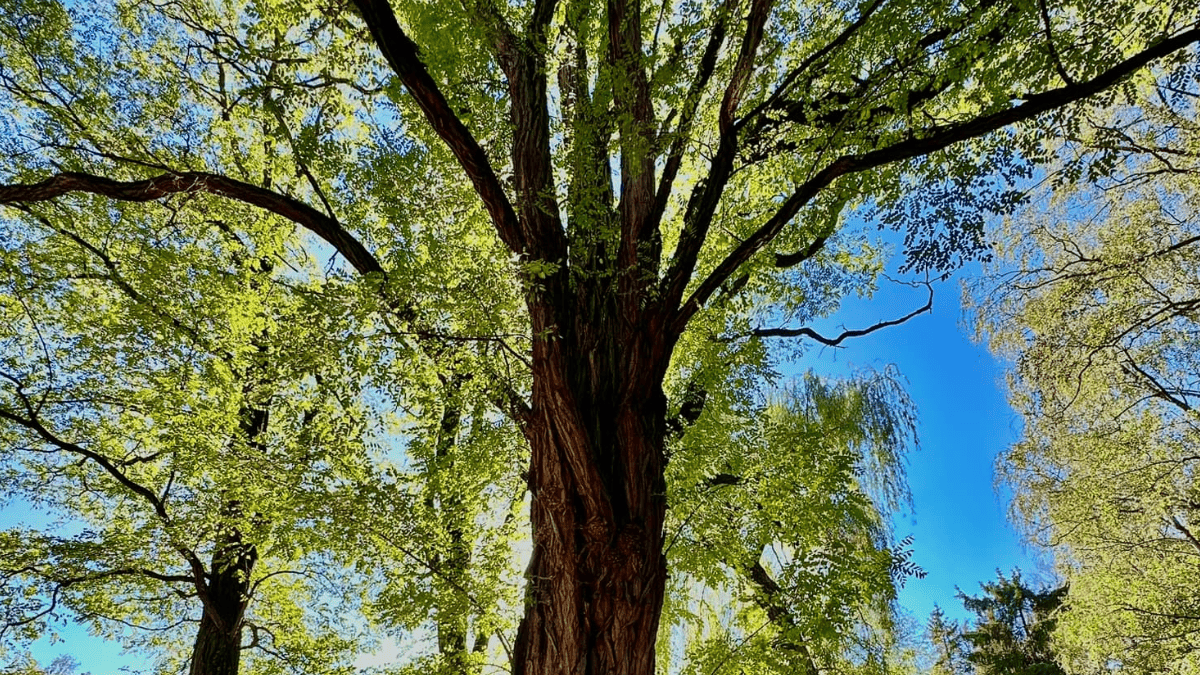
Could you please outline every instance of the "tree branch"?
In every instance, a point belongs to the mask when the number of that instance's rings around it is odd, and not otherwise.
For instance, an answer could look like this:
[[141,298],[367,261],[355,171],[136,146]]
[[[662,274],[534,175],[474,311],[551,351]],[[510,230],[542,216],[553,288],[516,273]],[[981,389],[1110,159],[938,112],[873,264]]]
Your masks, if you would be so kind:
[[724,93],[719,113],[719,137],[717,153],[710,163],[707,175],[692,191],[683,218],[683,229],[669,268],[663,280],[664,307],[672,308],[679,302],[693,273],[714,214],[733,170],[738,151],[738,130],[733,121],[746,82],[753,71],[754,60],[771,8],[771,0],[754,0],[746,20],[746,29],[733,73]]
[[[95,463],[125,488],[149,504],[162,523],[169,528],[173,522],[166,509],[164,501],[152,490],[128,477],[115,463],[106,456],[60,438],[43,425],[37,416],[37,411],[23,389],[22,383],[6,373],[0,373],[0,377],[8,380],[14,384],[16,393],[22,404],[28,417],[24,417],[0,407],[0,419],[6,419],[33,432],[45,442],[64,452],[82,457]],[[193,572],[191,579],[202,599],[205,599],[207,587],[205,582],[206,574],[202,563],[193,551],[179,544],[174,544],[173,548],[187,561]]]
[[684,99],[684,103],[657,189],[653,208],[649,217],[649,222],[654,228],[659,226],[691,135],[691,131],[702,95],[715,69],[717,58],[726,36],[726,23],[729,11],[729,2],[726,0],[719,9],[704,52],[700,60],[696,76],[692,82]]
[[[759,593],[755,594],[755,602],[767,613],[769,620],[783,631],[796,628],[795,618],[785,605],[781,603],[778,597],[782,589],[766,568],[761,564],[761,553],[759,559],[755,559],[752,565],[742,567],[743,574],[758,588]],[[802,638],[795,640],[787,639],[784,644],[800,653],[809,669],[807,675],[818,675],[819,671],[809,647]]]
[[[123,201],[149,202],[177,193],[205,192],[229,198],[259,207],[288,219],[314,233],[330,244],[364,277],[374,273],[386,278],[386,272],[374,255],[333,218],[312,207],[289,196],[216,174],[197,172],[169,173],[141,181],[123,182],[83,173],[68,172],[59,174],[35,184],[0,185],[0,205],[10,205],[30,214],[27,204],[51,200],[73,192],[85,192]],[[112,278],[133,301],[155,307],[116,274],[116,265],[104,253],[76,235],[50,225],[43,220],[43,224],[71,239],[100,258],[109,270]],[[502,409],[522,420],[525,407],[520,396],[514,392],[505,390]],[[408,304],[396,301],[385,294],[384,301],[400,316],[410,321],[415,320],[415,308]],[[173,317],[163,316],[198,341],[199,335]]]
[[817,236],[810,245],[801,250],[791,254],[776,254],[774,263],[776,268],[788,268],[799,264],[811,258],[825,246],[829,235]]
[[1184,525],[1176,516],[1171,516],[1169,521],[1173,528],[1175,529],[1185,536],[1191,545],[1200,553],[1200,541],[1194,535],[1189,528]]
[[387,276],[376,258],[335,219],[292,197],[221,175],[203,172],[165,173],[145,180],[125,182],[85,173],[63,172],[35,184],[0,185],[0,205],[26,204],[50,200],[74,192],[91,193],[121,201],[142,202],[154,201],[176,193],[210,193],[259,207],[289,220],[311,231],[331,245],[362,275],[374,273]]
[[902,324],[923,313],[931,311],[934,293],[931,285],[926,284],[929,290],[929,297],[927,303],[921,307],[898,319],[883,321],[864,329],[847,330],[833,338],[826,337],[807,327],[792,329],[785,328],[757,329],[749,334],[756,337],[807,337],[830,347],[837,347],[846,339],[864,336],[884,328]]
[[514,210],[484,150],[451,108],[443,93],[420,59],[418,47],[404,32],[387,0],[354,0],[354,3],[386,61],[410,93],[435,131],[445,142],[467,174],[490,216],[502,240],[512,252],[521,253],[533,243],[521,228]]
[[65,452],[93,461],[124,487],[150,504],[162,522],[169,525],[172,521],[165,509],[164,505],[154,492],[126,476],[110,459],[98,453],[60,438],[45,427],[36,417],[36,413],[28,397],[18,386],[17,394],[30,417],[24,417],[0,407],[0,419],[5,419],[33,432],[45,442]]
[[811,54],[785,76],[773,93],[746,115],[737,121],[737,127],[742,127],[749,121],[768,109],[776,106],[786,92],[799,76],[819,60],[847,42],[858,30],[862,28],[874,13],[884,4],[884,0],[872,0],[871,4],[863,10],[859,17],[842,31],[838,36],[822,47]]
[[1038,0],[1039,10],[1048,50],[1056,70],[1059,75],[1065,84],[1069,85],[1074,84],[1074,80],[1065,69],[1053,40],[1053,35],[1050,17],[1046,2],[1046,0]]
[[857,155],[842,155],[799,186],[770,219],[725,257],[678,310],[671,324],[675,334],[681,333],[691,318],[738,268],[774,239],[808,202],[838,177],[933,153],[956,143],[978,137],[1013,124],[1031,119],[1044,113],[1087,98],[1121,81],[1152,62],[1200,41],[1200,28],[1194,28],[1159,42],[1102,72],[1091,79],[1029,96],[1019,105],[964,121],[930,127],[921,134],[880,149]]

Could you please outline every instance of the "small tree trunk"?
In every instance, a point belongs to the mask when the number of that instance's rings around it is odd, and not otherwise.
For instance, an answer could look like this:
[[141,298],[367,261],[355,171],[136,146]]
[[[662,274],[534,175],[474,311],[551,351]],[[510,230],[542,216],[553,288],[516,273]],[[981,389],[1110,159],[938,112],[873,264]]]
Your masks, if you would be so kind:
[[242,543],[240,534],[234,531],[214,553],[211,578],[204,592],[204,610],[193,649],[189,675],[237,675],[239,670],[244,612],[248,601],[249,579],[257,557],[255,547]]
[[[427,498],[427,506],[438,509],[440,518],[446,529],[449,545],[445,553],[434,555],[434,562],[446,583],[440,585],[435,578],[435,585],[446,600],[439,606],[436,616],[436,629],[439,652],[443,659],[442,674],[447,675],[478,675],[481,669],[472,659],[468,644],[468,611],[456,598],[466,586],[472,560],[470,546],[464,535],[466,514],[456,487],[447,488],[439,477]],[[455,375],[446,380],[443,397],[445,401],[436,447],[439,471],[454,475],[455,452],[462,422],[461,387],[466,378],[461,375]]]
[[240,664],[240,643],[241,633],[240,624],[235,632],[227,630],[206,611],[201,620],[193,649],[189,675],[237,675]]
[[585,350],[583,355],[536,353],[532,419],[525,430],[533,452],[529,478],[534,549],[528,571],[526,607],[515,645],[514,672],[519,675],[654,675],[656,639],[667,577],[662,535],[665,512],[664,449],[666,404],[661,385],[663,365],[635,357],[655,351],[628,344],[612,349]]

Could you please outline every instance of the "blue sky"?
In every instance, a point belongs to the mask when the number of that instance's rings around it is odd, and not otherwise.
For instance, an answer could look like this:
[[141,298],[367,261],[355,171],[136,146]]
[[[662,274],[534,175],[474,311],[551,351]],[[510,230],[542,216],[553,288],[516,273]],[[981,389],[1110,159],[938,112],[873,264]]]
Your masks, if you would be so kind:
[[[821,374],[835,375],[863,367],[881,368],[894,363],[908,382],[908,391],[918,407],[921,449],[909,457],[908,474],[915,510],[895,517],[896,538],[914,535],[914,561],[928,573],[924,579],[910,579],[900,593],[900,603],[921,626],[936,602],[955,619],[967,616],[955,596],[957,587],[975,595],[980,583],[994,578],[996,570],[1022,569],[1028,578],[1039,579],[1036,553],[1025,549],[1006,519],[1006,497],[994,487],[994,458],[1018,437],[1021,423],[1004,401],[1002,366],[987,350],[969,339],[960,298],[960,279],[979,273],[979,265],[972,265],[951,279],[936,284],[933,311],[869,335],[849,340],[837,349],[812,346],[794,368],[798,371],[811,367]],[[843,328],[861,328],[905,315],[926,302],[926,290],[884,281],[872,299],[848,299],[836,315],[812,325],[825,335],[835,335]],[[79,671],[102,675],[116,672],[123,666],[147,666],[142,659],[120,653],[119,646],[92,637],[76,627],[62,626],[62,642],[42,640],[34,654],[44,665],[60,654],[69,653],[82,663]],[[16,520],[22,517],[11,510],[3,515]]]
[[[935,283],[934,309],[903,324],[844,342],[841,348],[811,348],[799,365],[830,375],[860,367],[880,368],[894,363],[907,381],[907,389],[918,408],[918,427],[921,449],[909,456],[908,475],[914,506],[912,513],[898,514],[894,521],[896,538],[914,535],[914,561],[928,573],[925,579],[910,579],[900,593],[899,602],[923,625],[935,603],[955,619],[969,616],[956,597],[956,588],[977,596],[980,583],[994,579],[997,569],[1007,572],[1016,567],[1036,582],[1046,575],[1037,552],[1023,545],[1007,518],[1007,495],[994,484],[996,457],[1020,436],[1021,421],[1005,402],[1003,365],[981,344],[973,343],[963,310],[961,280],[979,275],[981,266],[973,263],[947,281]],[[824,335],[832,336],[844,329],[865,328],[880,321],[896,319],[924,305],[928,291],[882,280],[879,291],[870,299],[848,299],[836,315],[813,326]]]

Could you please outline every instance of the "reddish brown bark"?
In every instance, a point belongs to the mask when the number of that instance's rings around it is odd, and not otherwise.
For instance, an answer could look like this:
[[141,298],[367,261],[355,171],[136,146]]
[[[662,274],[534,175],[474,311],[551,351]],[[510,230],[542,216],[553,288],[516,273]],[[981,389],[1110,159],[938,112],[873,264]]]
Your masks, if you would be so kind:
[[514,673],[532,674],[653,675],[656,641],[666,579],[662,532],[665,512],[664,449],[666,401],[661,387],[669,344],[651,320],[640,329],[619,330],[620,321],[597,318],[560,340],[544,341],[535,347],[533,413],[525,432],[533,452],[529,478],[534,549],[528,571],[527,608],[516,640]]

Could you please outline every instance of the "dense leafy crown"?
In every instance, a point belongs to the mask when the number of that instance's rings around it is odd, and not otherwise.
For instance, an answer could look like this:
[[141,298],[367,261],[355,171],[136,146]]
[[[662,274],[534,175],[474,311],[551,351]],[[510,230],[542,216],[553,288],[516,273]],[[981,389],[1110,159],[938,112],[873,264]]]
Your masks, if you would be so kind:
[[1062,187],[1056,198],[1038,200],[1035,210],[1019,214],[1001,235],[1003,257],[981,296],[980,326],[989,334],[996,349],[1015,358],[1010,399],[1026,421],[1023,438],[1004,459],[1003,471],[1015,488],[1017,514],[1036,542],[1052,547],[1072,590],[1061,636],[1077,669],[1116,663],[1129,670],[1192,672],[1198,663],[1188,634],[1195,628],[1194,601],[1197,498],[1195,476],[1197,365],[1196,283],[1200,251],[1198,246],[1195,100],[1197,75],[1191,67],[1176,71],[1145,90],[1137,106],[1097,106],[1070,131],[1048,181]]
[[[1018,201],[1004,179],[1023,175],[1039,138],[996,132],[1125,83],[1146,65],[1177,56],[1199,37],[1189,2],[999,1],[620,2],[142,1],[60,3],[46,0],[0,0],[0,376],[4,485],[13,498],[68,515],[55,529],[2,535],[11,623],[38,632],[49,599],[108,630],[171,616],[149,640],[175,641],[221,574],[253,591],[239,595],[259,670],[348,662],[356,633],[372,620],[398,631],[428,628],[438,643],[414,669],[473,667],[505,657],[519,605],[512,540],[523,511],[519,430],[527,429],[556,366],[573,392],[661,383],[667,396],[667,554],[676,571],[659,641],[676,669],[708,673],[736,662],[743,671],[879,669],[895,579],[912,568],[890,540],[883,513],[903,495],[898,456],[912,440],[912,408],[890,374],[779,385],[774,337],[801,336],[841,344],[802,326],[852,292],[869,292],[880,269],[879,251],[845,225],[852,213],[905,229],[911,269],[941,271],[983,250],[979,213],[1010,210]],[[329,603],[355,603],[366,594],[366,616],[335,622]]]

